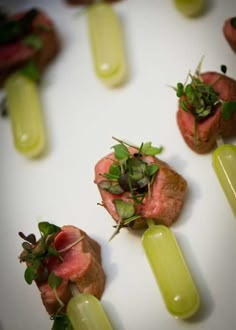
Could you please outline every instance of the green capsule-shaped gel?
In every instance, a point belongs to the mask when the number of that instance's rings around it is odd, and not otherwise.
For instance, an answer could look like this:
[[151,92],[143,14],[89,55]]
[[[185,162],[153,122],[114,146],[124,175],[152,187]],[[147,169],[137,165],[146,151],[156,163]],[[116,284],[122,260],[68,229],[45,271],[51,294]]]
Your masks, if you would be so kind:
[[21,153],[29,157],[35,157],[40,155],[44,151],[45,145],[45,135],[41,110],[41,104],[39,98],[38,91],[36,83],[20,73],[16,73],[9,76],[4,85],[7,101],[7,105],[10,117],[15,147]]
[[214,152],[212,158],[213,167],[216,173],[220,183],[224,191],[230,205],[236,217],[236,146],[225,144],[218,147]]
[[72,298],[70,300],[67,306],[67,314],[70,320],[74,330],[112,330],[110,323],[103,309],[101,304],[97,298],[89,294],[82,293],[76,295]]
[[150,227],[145,232],[142,239],[142,243],[148,260],[163,297],[166,306],[169,312],[175,317],[184,319],[190,317],[198,310],[200,301],[198,293],[183,256],[176,240],[170,229],[162,225],[155,225],[149,221]]
[[88,10],[88,24],[91,48],[95,70],[97,75],[104,83],[110,87],[114,87],[121,84],[126,80],[127,72],[124,53],[124,49],[120,25],[116,14],[111,5],[101,2],[90,6]]
[[176,7],[182,14],[186,16],[193,17],[198,16],[202,14],[206,6],[206,0],[174,0],[175,5]]

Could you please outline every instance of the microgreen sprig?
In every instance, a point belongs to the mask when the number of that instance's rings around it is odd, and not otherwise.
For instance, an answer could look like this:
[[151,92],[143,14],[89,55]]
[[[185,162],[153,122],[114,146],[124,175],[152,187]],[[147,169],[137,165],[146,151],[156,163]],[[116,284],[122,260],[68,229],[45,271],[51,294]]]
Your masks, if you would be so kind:
[[40,232],[41,237],[37,242],[35,235],[31,234],[27,236],[21,232],[19,232],[19,236],[25,240],[22,244],[24,250],[20,257],[20,261],[26,262],[27,266],[24,276],[27,283],[31,285],[34,280],[42,281],[46,280],[50,277],[50,273],[48,272],[47,263],[48,258],[53,256],[58,258],[63,263],[63,259],[60,254],[65,251],[69,249],[82,240],[84,236],[81,237],[74,242],[69,245],[62,250],[58,251],[54,248],[53,243],[56,236],[61,230],[61,228],[53,224],[46,222],[41,222],[37,225]]
[[[198,142],[197,129],[197,124],[215,113],[216,105],[221,104],[222,106],[221,111],[221,115],[224,120],[229,120],[234,112],[236,112],[236,101],[224,101],[220,98],[218,93],[214,90],[214,86],[222,77],[221,75],[212,85],[208,85],[203,82],[201,78],[200,71],[203,58],[199,64],[193,76],[190,72],[184,85],[179,81],[174,89],[178,98],[180,98],[180,106],[183,110],[192,114],[194,118],[194,142],[196,146]],[[225,65],[221,65],[221,72],[225,75],[227,71],[227,67]],[[187,82],[189,77],[191,80],[188,84]]]
[[[100,181],[98,185],[100,189],[105,190],[114,195],[118,196],[124,194],[130,201],[126,202],[120,198],[114,199],[114,205],[119,216],[119,220],[117,226],[115,226],[116,230],[111,239],[119,232],[122,227],[131,226],[132,222],[138,218],[140,218],[140,214],[135,214],[135,204],[142,204],[147,192],[150,198],[151,195],[151,186],[153,183],[159,169],[158,164],[154,163],[148,164],[145,160],[145,156],[154,156],[158,154],[162,151],[162,147],[154,147],[151,142],[142,143],[139,147],[130,144],[114,137],[113,139],[120,143],[112,146],[114,150],[114,159],[110,159],[112,162],[108,172],[100,174],[104,179]],[[132,155],[127,147],[132,147],[138,151]]]

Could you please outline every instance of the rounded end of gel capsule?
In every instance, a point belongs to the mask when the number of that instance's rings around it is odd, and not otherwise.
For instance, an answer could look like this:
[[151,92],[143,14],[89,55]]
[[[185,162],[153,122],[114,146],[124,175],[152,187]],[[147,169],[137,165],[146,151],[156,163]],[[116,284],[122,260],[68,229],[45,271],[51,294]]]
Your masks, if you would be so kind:
[[176,318],[181,319],[187,319],[193,316],[199,310],[200,304],[200,299],[198,294],[197,291],[193,300],[193,296],[191,296],[191,302],[188,297],[188,296],[185,297],[180,295],[176,295],[173,299],[167,306],[167,308],[170,314]]

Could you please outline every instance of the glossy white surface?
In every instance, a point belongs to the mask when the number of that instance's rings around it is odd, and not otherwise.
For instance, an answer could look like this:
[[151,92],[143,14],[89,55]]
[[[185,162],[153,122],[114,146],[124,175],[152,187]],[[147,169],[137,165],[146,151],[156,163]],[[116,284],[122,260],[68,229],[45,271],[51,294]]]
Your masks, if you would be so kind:
[[[43,0],[36,2],[54,19],[61,39],[62,51],[42,79],[41,94],[48,133],[48,152],[43,159],[28,161],[14,150],[9,120],[0,119],[0,215],[1,227],[0,234],[1,248],[0,293],[1,299],[0,330],[50,330],[51,322],[43,306],[36,285],[28,286],[23,280],[24,266],[17,261],[21,250],[21,239],[17,236],[18,231],[37,232],[37,222],[41,220],[52,222],[58,225],[71,224],[80,227],[101,244],[104,269],[107,275],[106,288],[102,298],[102,303],[115,330],[178,330],[182,329],[231,330],[235,329],[236,293],[236,221],[211,165],[211,153],[200,156],[191,151],[185,144],[176,125],[177,100],[174,92],[166,85],[173,85],[179,81],[184,81],[189,69],[193,70],[204,53],[203,70],[219,70],[221,64],[227,65],[229,75],[236,78],[236,56],[225,41],[222,32],[222,26],[225,19],[236,14],[235,0],[211,0],[206,15],[196,19],[186,19],[176,10],[172,1],[152,0],[127,0],[114,6],[122,22],[129,68],[129,80],[123,87],[112,90],[103,85],[94,73],[88,39],[86,17],[82,9],[71,7],[61,0]],[[93,180],[95,162],[109,152],[113,144],[112,135],[137,144],[148,141],[165,146],[160,158],[170,164],[188,180],[189,188],[185,206],[177,223],[172,227],[199,291],[202,303],[199,313],[189,321],[176,320],[167,312],[141,245],[141,233],[133,233],[123,230],[112,242],[107,243],[112,231],[113,222],[104,209],[96,204],[101,200]],[[14,12],[34,4],[33,0],[25,1],[9,0],[6,7]],[[226,142],[236,143],[236,138]]]

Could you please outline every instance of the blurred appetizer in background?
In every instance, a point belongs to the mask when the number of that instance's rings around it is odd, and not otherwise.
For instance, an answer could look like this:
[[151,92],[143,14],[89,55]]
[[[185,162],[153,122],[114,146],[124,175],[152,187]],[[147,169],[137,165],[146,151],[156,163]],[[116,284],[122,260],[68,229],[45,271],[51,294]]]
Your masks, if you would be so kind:
[[152,146],[151,142],[143,143],[138,147],[115,138],[118,143],[112,147],[115,151],[109,154],[98,161],[95,167],[95,182],[103,199],[101,205],[105,207],[117,224],[115,234],[117,234],[122,227],[126,227],[134,229],[139,228],[147,227],[146,219],[151,218],[155,223],[170,226],[177,220],[183,205],[187,188],[187,184],[186,180],[167,164],[155,157],[158,154],[162,151],[162,147],[158,148]]
[[36,8],[25,11],[12,16],[8,16],[2,13],[0,24],[0,83],[6,94],[5,111],[10,115],[11,122],[15,146],[19,152],[29,157],[35,157],[40,155],[45,149],[46,143],[45,134],[45,130],[42,116],[40,99],[38,93],[38,85],[41,75],[47,66],[57,54],[59,50],[59,40],[52,21],[45,12]]
[[216,144],[216,140],[219,135],[222,137],[228,137],[236,135],[236,81],[233,79],[225,75],[227,70],[226,66],[222,64],[221,69],[222,73],[212,72],[200,73],[201,62],[194,74],[189,73],[186,83],[179,82],[175,88],[176,94],[179,99],[179,102],[177,114],[177,123],[180,131],[187,145],[194,151],[201,154],[211,151]]
[[[40,292],[43,303],[48,313],[54,321],[54,329],[57,329],[56,324],[63,324],[80,322],[89,322],[83,313],[90,311],[85,308],[91,308],[95,309],[94,317],[96,317],[96,308],[102,309],[97,299],[100,299],[104,291],[105,277],[101,262],[101,249],[99,244],[80,229],[70,225],[63,226],[62,228],[47,222],[40,222],[38,225],[41,237],[37,241],[34,234],[25,235],[20,231],[19,236],[24,239],[23,245],[23,251],[20,256],[20,262],[26,263],[25,279],[28,284],[35,282]],[[67,305],[70,301],[70,309],[68,314],[67,310]],[[78,315],[74,312],[78,309]],[[73,329],[68,327],[64,329]],[[76,322],[73,320],[77,318]]]
[[72,5],[89,5],[99,2],[103,2],[101,1],[109,3],[118,2],[123,1],[121,0],[104,0],[100,1],[94,0],[66,0],[66,2]]
[[233,51],[236,52],[236,17],[232,17],[232,18],[227,19],[224,24],[223,28],[223,32],[226,39]]
[[127,66],[124,47],[122,28],[117,15],[111,4],[100,2],[90,5],[87,12],[88,20],[89,37],[94,67],[96,74],[101,81],[108,87],[116,87],[122,85],[127,79]]
[[195,17],[199,16],[203,14],[207,4],[207,0],[174,0],[174,3],[176,7],[184,16],[191,17]]

